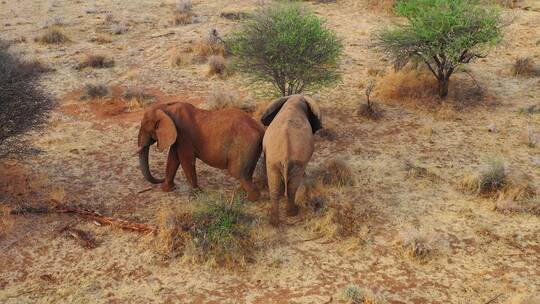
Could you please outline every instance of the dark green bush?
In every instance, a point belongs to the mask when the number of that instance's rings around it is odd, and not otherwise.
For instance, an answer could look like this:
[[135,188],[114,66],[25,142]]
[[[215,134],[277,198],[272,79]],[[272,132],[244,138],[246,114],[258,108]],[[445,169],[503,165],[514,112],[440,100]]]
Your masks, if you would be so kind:
[[8,51],[9,44],[0,39],[0,157],[10,153],[20,154],[27,151],[29,146],[16,139],[18,135],[39,127],[46,121],[48,111],[53,107],[53,101],[50,95],[43,90],[39,84],[39,76],[43,73],[49,70],[37,61],[29,62],[23,60],[18,56]]
[[398,25],[393,28],[382,31],[375,38],[375,46],[384,52],[394,63],[395,69],[401,69],[410,61],[420,62],[425,64],[437,79],[439,84],[439,96],[444,99],[447,95],[450,77],[461,65],[469,63],[477,58],[483,58],[487,47],[498,42],[502,35],[501,29],[502,23],[499,12],[495,8],[485,5],[479,5],[477,1],[471,0],[398,0],[395,7],[396,14],[406,18],[405,24]]
[[228,42],[232,54],[237,56],[235,68],[250,75],[256,80],[271,83],[284,96],[302,92],[306,88],[324,85],[334,82],[340,77],[337,70],[342,49],[341,41],[334,32],[326,27],[324,21],[312,13],[297,5],[288,4],[286,5],[279,5],[259,10],[243,24],[240,30],[232,34]]

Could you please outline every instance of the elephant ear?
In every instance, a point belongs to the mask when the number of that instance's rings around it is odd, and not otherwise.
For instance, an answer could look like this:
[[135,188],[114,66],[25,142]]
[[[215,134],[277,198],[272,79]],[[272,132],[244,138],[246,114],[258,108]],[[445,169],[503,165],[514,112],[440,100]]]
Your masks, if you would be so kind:
[[158,150],[162,151],[168,148],[173,144],[174,144],[177,138],[177,131],[176,126],[171,117],[162,110],[156,110],[156,115],[155,130],[157,138],[158,144],[157,142]]
[[287,96],[276,99],[266,108],[261,117],[261,122],[266,126],[270,125],[270,124],[285,103],[290,97],[291,96]]
[[302,96],[307,106],[307,114],[312,130],[313,133],[322,128],[323,128],[322,121],[322,116],[319,105],[318,104],[315,100],[310,97],[306,96]]

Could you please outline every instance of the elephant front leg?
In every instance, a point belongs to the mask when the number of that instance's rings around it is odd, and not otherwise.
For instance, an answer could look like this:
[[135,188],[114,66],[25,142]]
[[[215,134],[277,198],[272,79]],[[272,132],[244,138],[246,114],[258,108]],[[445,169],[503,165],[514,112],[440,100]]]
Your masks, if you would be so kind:
[[174,179],[180,163],[177,152],[174,145],[169,150],[166,168],[166,174],[165,181],[162,187],[163,191],[168,192],[172,191],[175,187],[174,183]]
[[192,188],[197,189],[199,189],[196,172],[196,159],[193,154],[183,154],[185,155],[181,155],[181,160],[180,162],[185,175]]

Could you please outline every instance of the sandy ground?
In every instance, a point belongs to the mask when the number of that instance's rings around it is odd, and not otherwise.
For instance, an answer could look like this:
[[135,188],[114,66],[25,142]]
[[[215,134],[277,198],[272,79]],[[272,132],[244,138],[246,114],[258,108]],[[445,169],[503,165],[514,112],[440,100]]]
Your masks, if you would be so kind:
[[[540,78],[516,78],[509,73],[514,57],[528,55],[540,63],[540,4],[530,1],[531,10],[516,9],[503,11],[515,18],[503,42],[488,57],[470,66],[470,71],[485,90],[485,97],[470,104],[459,103],[441,106],[428,102],[376,99],[384,111],[381,121],[373,121],[353,115],[362,97],[361,87],[367,83],[369,69],[386,69],[380,55],[368,48],[370,34],[378,27],[391,23],[392,17],[377,11],[370,11],[363,1],[343,0],[333,4],[307,4],[324,18],[344,41],[345,53],[342,62],[343,81],[313,94],[321,101],[327,124],[338,136],[333,140],[318,137],[311,169],[332,156],[348,159],[355,173],[356,185],[341,190],[346,200],[371,207],[373,214],[358,234],[347,240],[315,239],[304,213],[276,230],[266,222],[267,192],[262,201],[249,205],[249,211],[260,218],[260,250],[255,263],[237,272],[191,264],[179,259],[162,261],[151,248],[151,237],[96,225],[67,215],[4,217],[12,225],[0,239],[0,303],[342,303],[338,292],[351,283],[370,290],[389,303],[489,303],[506,303],[513,295],[540,293],[540,218],[527,213],[505,214],[494,211],[492,201],[462,193],[456,185],[465,173],[478,171],[487,158],[503,158],[511,171],[528,176],[532,186],[540,192],[540,147],[528,147],[524,140],[529,129],[540,137],[540,115],[517,115],[519,107],[540,103]],[[191,205],[189,190],[181,173],[177,178],[177,190],[165,194],[158,189],[138,194],[149,185],[141,178],[134,155],[140,110],[131,111],[116,98],[86,102],[77,100],[85,83],[103,82],[115,87],[116,96],[125,87],[142,87],[156,97],[157,101],[180,100],[201,104],[214,86],[226,85],[235,89],[241,98],[252,104],[271,99],[256,87],[237,74],[224,79],[208,76],[205,63],[179,68],[170,67],[168,52],[175,47],[182,49],[206,37],[208,30],[214,27],[224,34],[233,29],[237,23],[220,17],[221,11],[250,11],[256,7],[256,1],[194,1],[194,11],[201,23],[179,26],[171,26],[171,5],[157,1],[57,1],[11,0],[0,2],[1,38],[10,39],[26,38],[26,42],[12,46],[13,51],[56,68],[41,83],[60,101],[46,128],[28,135],[28,139],[44,152],[24,159],[0,161],[0,202],[8,207],[53,198],[135,221],[153,223],[160,207]],[[411,225],[437,234],[445,241],[428,260],[422,262],[405,256],[397,241],[399,233]],[[222,172],[199,163],[198,172],[202,188],[231,193],[238,184]],[[48,46],[32,42],[47,22],[59,17],[71,42],[60,46]],[[116,61],[112,69],[73,69],[82,55],[96,52],[108,54]],[[112,43],[99,45],[89,40],[109,28],[103,25],[107,12],[129,28],[126,33],[112,36]],[[87,250],[59,231],[68,224],[93,234],[98,242],[97,249]],[[165,155],[153,151],[152,168],[164,168]],[[453,91],[471,80],[465,75],[457,75]],[[421,174],[411,174],[410,164],[423,169]],[[489,124],[495,124],[498,132],[488,132]]]

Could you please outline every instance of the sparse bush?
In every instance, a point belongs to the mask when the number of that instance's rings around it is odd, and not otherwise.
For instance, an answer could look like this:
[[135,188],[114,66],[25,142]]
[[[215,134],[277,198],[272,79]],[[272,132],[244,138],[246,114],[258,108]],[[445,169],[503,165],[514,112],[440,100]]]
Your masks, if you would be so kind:
[[62,44],[70,41],[70,40],[63,32],[60,27],[56,26],[52,26],[47,28],[43,34],[35,39],[36,42],[38,42],[46,44]]
[[522,212],[536,215],[540,215],[540,200],[535,191],[527,176],[514,172],[510,173],[503,162],[500,160],[490,160],[485,166],[479,174],[468,174],[464,176],[460,182],[460,187],[465,190],[471,193],[487,197],[495,200],[493,206],[494,210],[504,213]]
[[460,187],[474,194],[481,195],[490,195],[504,188],[508,183],[508,174],[507,169],[503,161],[496,159],[491,159],[485,166],[480,173],[476,175],[472,174],[466,174],[460,182]]
[[223,58],[226,54],[225,48],[223,44],[219,43],[211,44],[207,42],[201,42],[196,44],[193,48],[194,53],[195,53],[194,61],[199,63],[203,63],[207,61],[208,57],[214,55],[219,56],[223,56]]
[[103,84],[86,84],[80,99],[82,100],[86,100],[100,97],[104,97],[110,95],[110,91],[109,87]]
[[341,298],[351,304],[378,304],[382,302],[378,297],[374,295],[372,291],[362,288],[361,288],[353,284],[351,284],[342,289],[341,294],[340,293]]
[[359,231],[363,223],[371,217],[373,213],[371,207],[363,204],[350,201],[346,201],[344,197],[338,194],[338,197],[320,196],[314,196],[309,202],[310,206],[315,213],[313,218],[307,224],[311,230],[328,238],[345,238],[353,236]]
[[225,201],[223,197],[211,196],[202,197],[202,208],[194,213],[194,220],[198,224],[196,228],[191,230],[196,251],[197,256],[203,261],[210,261],[219,265],[229,266],[236,265],[243,265],[253,259],[254,244],[250,232],[250,225],[252,220],[248,215],[243,212],[244,199],[239,196],[235,196],[231,202]]
[[481,194],[492,193],[495,191],[500,190],[506,186],[508,182],[507,177],[508,176],[507,169],[503,161],[494,159],[490,161],[487,167],[481,172],[478,185],[478,192]]
[[515,76],[533,76],[539,73],[539,72],[535,67],[535,65],[534,60],[530,57],[519,57],[517,58],[516,58],[514,63],[512,67],[512,74]]
[[178,1],[173,12],[173,24],[176,25],[185,25],[193,23],[195,20],[195,16],[193,12],[192,11],[192,1],[190,0],[181,0],[179,1]]
[[255,249],[255,245],[251,233],[252,218],[243,211],[244,199],[239,196],[233,197],[230,201],[226,201],[222,196],[215,194],[201,194],[197,197],[195,210],[191,212],[181,212],[168,208],[162,209],[158,215],[158,221],[159,229],[153,245],[157,252],[165,258],[173,258],[183,255],[186,260],[201,263],[209,263],[215,266],[231,267],[244,265],[252,260]]
[[398,70],[404,67],[408,62],[413,61],[425,64],[438,81],[438,93],[441,98],[445,98],[448,94],[448,89],[450,78],[459,67],[472,61],[477,58],[482,58],[487,47],[498,42],[502,35],[502,22],[498,11],[487,5],[478,5],[472,0],[399,0],[396,4],[396,15],[406,18],[407,22],[400,26],[380,32],[375,38],[374,46],[386,54],[394,63],[394,67]]
[[113,23],[110,30],[112,34],[116,35],[120,35],[126,33],[128,30],[128,26],[123,23],[119,23],[119,22],[117,23]]
[[0,39],[0,156],[4,156],[9,153],[23,153],[27,145],[19,145],[15,137],[30,130],[38,128],[46,121],[47,114],[53,105],[53,99],[39,86],[38,79],[41,74],[48,70],[37,61],[31,62],[26,62],[8,51],[9,47],[8,43]]
[[433,232],[427,232],[414,227],[406,227],[401,230],[398,237],[398,241],[404,250],[404,252],[408,257],[424,260],[437,251],[441,249],[446,242],[441,236]]
[[128,87],[122,95],[122,98],[128,101],[130,105],[130,109],[134,110],[142,108],[150,104],[154,101],[155,97],[145,92],[144,89],[135,87]]
[[176,48],[173,48],[170,53],[170,63],[172,67],[183,67],[189,65],[191,58],[187,53],[182,52]]
[[322,163],[324,164],[314,171],[314,175],[318,177],[325,185],[341,186],[349,186],[354,184],[354,174],[350,165],[348,162],[341,158],[331,158]]
[[371,94],[375,86],[375,82],[371,82],[365,89],[366,103],[360,105],[358,112],[359,115],[375,120],[379,119],[381,115],[381,113],[378,107],[371,99]]
[[217,75],[215,74],[222,76],[225,74],[226,70],[226,61],[224,57],[220,55],[211,55],[208,60],[209,70],[209,74],[212,75]]
[[76,68],[80,70],[88,67],[95,68],[109,68],[114,66],[114,60],[102,54],[92,54],[82,57],[82,58]]
[[217,86],[212,89],[208,98],[206,105],[207,105],[207,109],[211,110],[215,110],[222,109],[230,107],[239,107],[238,94],[233,90],[221,86]]
[[91,41],[89,42],[94,42],[100,44],[104,44],[111,43],[112,41],[112,39],[110,35],[106,34],[99,34],[89,40]]
[[259,10],[255,13],[254,17],[245,22],[240,30],[232,34],[227,44],[231,49],[231,53],[237,57],[236,66],[239,70],[251,76],[256,80],[270,83],[284,96],[301,92],[310,87],[315,87],[332,83],[339,78],[338,68],[340,55],[342,50],[342,44],[333,31],[327,28],[322,20],[312,13],[297,5],[278,5]]

